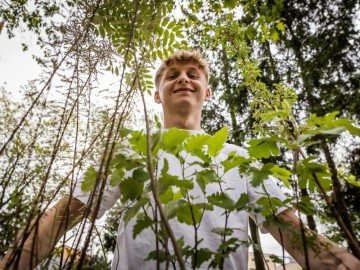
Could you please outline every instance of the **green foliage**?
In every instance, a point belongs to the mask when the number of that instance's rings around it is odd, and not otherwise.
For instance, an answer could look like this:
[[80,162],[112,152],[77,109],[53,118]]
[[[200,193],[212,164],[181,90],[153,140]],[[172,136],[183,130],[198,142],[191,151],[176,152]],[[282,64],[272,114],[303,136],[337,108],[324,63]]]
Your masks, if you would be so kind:
[[[163,165],[161,171],[155,172],[156,193],[159,198],[168,219],[187,225],[197,238],[197,232],[206,211],[213,211],[217,208],[222,210],[225,219],[232,215],[249,207],[249,194],[242,194],[235,200],[228,194],[229,190],[223,189],[222,175],[232,169],[236,168],[247,174],[251,175],[252,184],[259,185],[272,174],[280,177],[285,182],[289,177],[289,172],[273,164],[258,168],[252,165],[254,159],[244,157],[232,152],[220,163],[216,160],[228,138],[228,129],[224,127],[213,135],[203,134],[191,134],[187,131],[174,128],[151,135],[157,137],[156,144],[151,154],[151,159],[156,167],[162,159]],[[122,203],[129,206],[125,212],[123,218],[126,224],[132,219],[136,219],[133,231],[134,239],[145,230],[151,230],[161,239],[166,242],[169,236],[163,231],[159,225],[162,221],[156,218],[150,210],[157,207],[152,199],[151,180],[147,170],[148,162],[146,147],[146,133],[124,129],[121,134],[130,143],[127,147],[132,150],[123,149],[124,154],[116,154],[111,162],[110,172],[112,171],[109,183],[120,188]],[[192,265],[199,267],[206,262],[215,267],[221,267],[227,256],[238,249],[242,243],[233,235],[236,228],[230,228],[225,225],[222,227],[214,227],[211,231],[221,239],[220,245],[213,250],[206,248],[200,248],[196,242],[193,246],[182,241],[178,242],[186,258],[191,258]],[[277,208],[283,206],[282,202],[265,196],[256,203],[262,206],[262,212],[267,215],[272,215]],[[158,259],[162,262],[178,259],[174,255],[165,250],[150,251],[147,259]],[[167,157],[162,155],[170,155],[171,159],[175,158],[180,165],[182,177],[170,174],[169,161]],[[97,177],[93,168],[89,168],[86,174],[86,183]],[[199,166],[202,170],[196,170],[192,175],[185,177],[187,170],[193,166]],[[208,185],[219,185],[220,189],[214,193],[208,193]],[[186,155],[197,157],[198,161],[191,163],[186,162]],[[197,189],[201,190],[202,194],[194,193]],[[224,170],[219,170],[219,166],[224,166]],[[203,240],[198,238],[199,243]]]

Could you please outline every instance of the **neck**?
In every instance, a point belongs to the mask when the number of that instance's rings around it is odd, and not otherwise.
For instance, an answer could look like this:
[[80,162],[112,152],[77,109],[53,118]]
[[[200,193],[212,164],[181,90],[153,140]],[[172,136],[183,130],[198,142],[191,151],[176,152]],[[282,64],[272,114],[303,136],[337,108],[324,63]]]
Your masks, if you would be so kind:
[[200,123],[201,119],[201,115],[196,115],[192,114],[186,115],[180,115],[176,114],[178,115],[164,115],[164,128],[175,128],[191,130],[201,130],[201,126]]

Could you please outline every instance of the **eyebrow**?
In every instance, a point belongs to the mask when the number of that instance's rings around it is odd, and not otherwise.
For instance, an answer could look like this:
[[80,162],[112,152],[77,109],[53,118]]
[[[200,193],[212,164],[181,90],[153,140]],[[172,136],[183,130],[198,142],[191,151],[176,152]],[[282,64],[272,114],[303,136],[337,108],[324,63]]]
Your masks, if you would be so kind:
[[[169,72],[176,71],[180,70],[177,68],[169,68],[165,73],[165,74]],[[192,67],[187,70],[188,71],[197,71],[198,73],[199,69],[198,68]]]

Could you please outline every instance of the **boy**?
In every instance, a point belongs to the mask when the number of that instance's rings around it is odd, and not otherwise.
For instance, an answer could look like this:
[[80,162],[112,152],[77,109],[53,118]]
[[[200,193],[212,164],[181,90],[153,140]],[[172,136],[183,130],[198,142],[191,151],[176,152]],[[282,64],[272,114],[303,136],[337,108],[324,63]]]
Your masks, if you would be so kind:
[[[156,103],[161,104],[163,111],[163,129],[175,128],[188,130],[192,134],[205,134],[201,129],[201,114],[204,103],[210,99],[211,93],[208,84],[208,65],[199,52],[179,51],[164,61],[157,72],[155,79],[156,91],[154,97]],[[39,233],[35,238],[35,246],[33,242],[34,237],[29,237],[25,244],[23,249],[33,252],[22,252],[19,269],[30,269],[47,257],[62,234],[77,223],[82,218],[87,206],[89,193],[83,192],[78,184],[75,188],[73,197],[65,196],[41,218],[39,225]],[[112,269],[156,269],[156,261],[145,260],[149,252],[153,250],[157,240],[150,229],[145,230],[134,239],[132,237],[133,227],[136,222],[132,220],[125,226],[123,222],[119,226],[117,245],[115,252]],[[215,207],[213,211],[208,211],[202,216],[201,225],[197,228],[198,240],[203,240],[198,244],[201,248],[215,250],[221,243],[219,237],[215,237],[211,230],[216,227],[222,227],[226,220],[228,228],[237,228],[232,235],[237,237],[241,241],[247,242],[248,222],[247,214],[250,214],[260,227],[265,219],[258,214],[241,211],[225,218],[222,210]],[[311,269],[360,269],[360,263],[356,258],[327,239],[321,236],[316,236],[318,255],[308,247],[307,252],[308,264]],[[277,216],[289,226],[281,227],[272,226],[264,228],[292,255],[302,267],[306,267],[306,261],[303,252],[294,246],[295,240],[291,231],[301,229],[300,221],[292,211],[285,208],[277,209]],[[241,176],[236,168],[224,174],[221,182],[235,201],[245,192],[249,198],[249,204],[254,204],[260,197],[264,190],[252,186],[245,176]],[[168,174],[189,179],[201,168],[189,166],[196,160],[190,156],[185,157],[188,171],[182,170],[178,160],[168,153],[163,153],[158,163],[157,172],[161,171],[166,160],[169,165]],[[240,246],[224,260],[223,269],[247,269],[247,250],[246,246]],[[120,191],[118,187],[106,187],[97,216],[102,216],[116,201],[120,196]],[[177,239],[183,237],[186,243],[195,244],[193,231],[188,235],[189,226],[173,220],[171,224]],[[218,162],[224,160],[230,152],[235,152],[239,155],[246,157],[246,152],[237,146],[226,144],[216,158]],[[285,197],[272,180],[266,180],[264,184],[269,195],[284,201]],[[219,185],[209,185],[208,194],[219,192]],[[1,262],[0,266],[4,268],[11,255],[11,250]],[[190,195],[196,197],[200,192],[199,188],[195,188]],[[167,265],[171,268],[179,268],[178,263]],[[208,269],[208,261],[200,265],[204,269]],[[186,268],[191,268],[191,262],[186,262]],[[160,264],[162,270],[166,264]],[[65,222],[64,216],[68,217]]]

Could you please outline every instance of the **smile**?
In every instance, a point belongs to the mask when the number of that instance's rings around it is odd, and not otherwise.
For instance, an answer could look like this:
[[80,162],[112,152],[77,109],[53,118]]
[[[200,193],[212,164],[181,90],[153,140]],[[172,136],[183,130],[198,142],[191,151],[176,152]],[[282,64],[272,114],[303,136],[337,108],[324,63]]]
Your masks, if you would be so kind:
[[173,89],[173,93],[184,92],[188,92],[186,91],[190,92],[194,92],[196,91],[189,88],[179,88],[174,90]]

